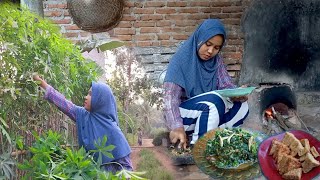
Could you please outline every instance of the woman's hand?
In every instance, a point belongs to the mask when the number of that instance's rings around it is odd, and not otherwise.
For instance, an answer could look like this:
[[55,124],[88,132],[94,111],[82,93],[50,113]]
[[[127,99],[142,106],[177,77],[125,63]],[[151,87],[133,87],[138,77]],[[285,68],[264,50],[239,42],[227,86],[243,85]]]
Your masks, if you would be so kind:
[[187,137],[185,131],[183,127],[179,128],[177,128],[172,130],[169,135],[171,143],[175,143],[174,144],[179,141],[180,141],[178,147],[179,148],[181,148],[186,149],[187,145]]
[[44,89],[46,89],[46,88],[48,85],[44,79],[43,81],[42,77],[41,79],[39,75],[35,74],[33,74],[33,79],[34,81],[38,81],[41,83],[38,85]]
[[36,81],[41,81],[42,80],[39,75],[35,74],[33,76],[33,80]]
[[230,100],[234,102],[241,102],[242,103],[248,100],[248,96],[239,96],[235,97],[230,97]]

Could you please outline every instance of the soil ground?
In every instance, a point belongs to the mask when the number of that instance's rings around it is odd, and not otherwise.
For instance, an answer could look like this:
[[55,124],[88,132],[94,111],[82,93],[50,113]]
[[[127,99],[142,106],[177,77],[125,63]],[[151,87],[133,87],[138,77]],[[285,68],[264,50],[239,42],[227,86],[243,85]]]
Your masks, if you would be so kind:
[[139,152],[143,149],[148,149],[154,152],[155,156],[161,163],[164,168],[165,166],[165,170],[170,172],[173,175],[174,179],[185,180],[209,180],[210,178],[205,174],[200,171],[196,165],[177,166],[173,165],[172,161],[168,154],[166,147],[160,146],[154,146],[152,143],[152,139],[143,139],[143,141],[142,146],[132,146],[132,152],[131,157],[133,165],[134,171],[137,167],[137,165],[140,159],[139,158]]

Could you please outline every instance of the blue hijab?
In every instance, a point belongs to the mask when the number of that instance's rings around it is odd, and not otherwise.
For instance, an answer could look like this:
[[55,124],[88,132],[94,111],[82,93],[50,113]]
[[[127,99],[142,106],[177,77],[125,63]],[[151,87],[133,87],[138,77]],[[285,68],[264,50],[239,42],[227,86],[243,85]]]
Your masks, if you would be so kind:
[[[115,148],[112,152],[114,158],[110,158],[104,155],[102,158],[102,162],[105,163],[124,157],[131,153],[130,147],[126,139],[118,125],[117,108],[115,99],[111,90],[109,86],[104,83],[97,83],[93,82],[92,84],[91,107],[91,111],[89,112],[82,107],[77,106],[76,111],[76,121],[78,133],[78,139],[80,147],[83,146],[87,151],[89,150],[96,149],[94,143],[98,138],[102,139],[106,135],[108,139],[107,140],[106,146],[114,144]],[[97,154],[95,156],[97,159]]]
[[214,19],[206,19],[196,30],[181,46],[173,56],[169,64],[164,82],[171,82],[176,84],[182,87],[186,92],[188,98],[207,92],[217,89],[216,79],[217,80],[216,74],[217,66],[216,59],[219,58],[218,55],[214,56],[212,59],[205,61],[201,60],[198,54],[198,50],[203,44],[214,36],[219,34],[223,36],[225,41],[226,37],[225,29],[223,25],[220,20]]

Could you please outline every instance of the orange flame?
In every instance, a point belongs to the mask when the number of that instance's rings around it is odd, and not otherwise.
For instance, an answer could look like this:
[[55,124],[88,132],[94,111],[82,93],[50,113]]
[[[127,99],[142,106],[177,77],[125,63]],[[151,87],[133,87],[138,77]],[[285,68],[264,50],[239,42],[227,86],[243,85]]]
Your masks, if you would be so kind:
[[265,110],[265,115],[267,119],[273,119],[273,115],[272,110],[273,109],[269,108]]

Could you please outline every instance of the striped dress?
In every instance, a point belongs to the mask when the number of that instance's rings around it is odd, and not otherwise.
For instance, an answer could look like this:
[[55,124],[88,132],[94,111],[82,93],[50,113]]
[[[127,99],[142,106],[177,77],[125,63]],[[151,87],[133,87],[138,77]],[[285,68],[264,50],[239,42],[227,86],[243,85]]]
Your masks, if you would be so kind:
[[[193,144],[209,130],[219,127],[223,128],[226,127],[232,127],[241,125],[249,112],[247,101],[243,103],[239,102],[233,102],[226,98],[221,96],[214,91],[203,93],[183,101],[184,93],[184,89],[175,83],[169,82],[165,82],[163,86],[164,88],[164,113],[168,129],[172,130],[183,126],[187,134],[191,139],[190,144]],[[236,87],[233,83],[221,59],[217,62],[220,63],[217,73],[217,89],[235,88]]]

